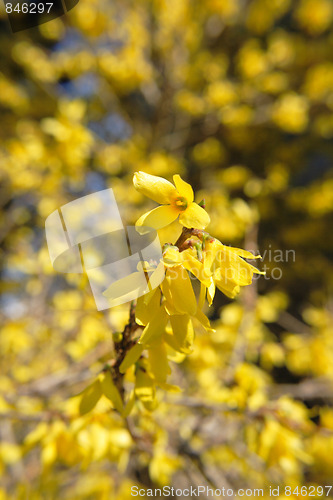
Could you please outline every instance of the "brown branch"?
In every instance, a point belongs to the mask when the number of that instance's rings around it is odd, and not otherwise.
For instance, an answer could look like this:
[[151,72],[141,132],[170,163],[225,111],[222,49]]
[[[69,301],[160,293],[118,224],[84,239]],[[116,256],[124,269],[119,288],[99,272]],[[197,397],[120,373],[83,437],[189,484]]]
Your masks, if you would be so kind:
[[183,228],[182,232],[180,235],[178,239],[175,244],[175,246],[177,246],[179,248],[185,243],[186,239],[190,237],[192,234],[192,229],[184,227]]
[[55,419],[60,419],[68,423],[69,418],[65,415],[58,411],[53,411],[51,410],[42,412],[38,412],[31,414],[24,414],[14,410],[11,410],[6,412],[0,413],[0,420],[15,420],[23,422],[32,422],[30,423],[37,422],[35,423],[42,422],[49,422]]
[[331,401],[333,400],[333,384],[330,380],[323,378],[318,378],[316,379],[303,381],[298,384],[281,384],[272,386],[269,390],[269,394],[270,394],[272,398],[276,399],[284,395],[288,395],[296,399],[299,399],[304,401],[321,399]]
[[[182,233],[181,234],[175,244],[179,249],[181,251],[182,251],[187,248],[188,248],[185,243],[187,243],[186,241],[189,237],[194,236],[198,238],[202,241],[203,241],[204,237],[210,237],[208,233],[203,230],[194,228],[189,228],[183,227]],[[211,237],[213,240],[214,238]]]
[[[50,374],[22,386],[17,389],[18,395],[45,397],[49,397],[61,389],[68,386],[80,383],[86,380],[91,376],[91,372],[89,368],[92,364],[110,355],[110,346],[107,342],[99,345],[82,360],[73,366],[70,371],[66,370]],[[6,396],[6,400],[16,399]]]
[[306,324],[301,321],[288,312],[286,311],[282,311],[277,321],[278,324],[288,331],[303,334],[312,334],[312,331],[310,327]]
[[120,372],[120,366],[130,348],[134,346],[136,342],[133,338],[134,333],[138,329],[143,327],[136,323],[135,316],[135,304],[136,303],[132,302],[130,308],[129,321],[125,327],[122,333],[122,337],[120,341],[115,343],[115,358],[112,363],[110,368],[112,377],[115,384],[120,394],[123,401],[125,400],[124,378],[124,374]]
[[182,406],[193,409],[206,411],[217,412],[224,412],[237,411],[237,408],[233,408],[226,404],[221,403],[210,403],[203,400],[198,399],[191,397],[177,397],[167,396],[165,399],[166,403],[175,406]]

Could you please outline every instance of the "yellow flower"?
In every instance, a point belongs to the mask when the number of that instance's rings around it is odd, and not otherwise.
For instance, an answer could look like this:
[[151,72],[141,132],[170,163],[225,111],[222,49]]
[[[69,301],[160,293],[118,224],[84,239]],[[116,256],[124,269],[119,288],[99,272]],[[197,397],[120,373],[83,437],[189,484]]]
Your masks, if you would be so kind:
[[239,292],[241,286],[246,286],[252,283],[253,274],[265,274],[244,260],[244,258],[251,259],[260,258],[260,255],[256,256],[245,250],[226,246],[217,240],[206,243],[206,259],[205,263],[206,273],[210,270],[215,284],[224,294],[230,298],[234,298]]
[[164,259],[165,265],[169,267],[182,264],[181,265],[195,276],[207,290],[207,298],[210,305],[215,295],[215,286],[226,295],[230,298],[234,298],[239,293],[240,287],[250,285],[253,278],[253,274],[265,274],[244,260],[260,258],[260,255],[255,256],[250,252],[240,249],[226,246],[216,239],[206,239],[200,260],[198,259],[196,250],[192,247],[182,252],[177,252],[175,247],[169,248],[164,252]]
[[171,223],[179,217],[179,221],[184,227],[203,229],[209,224],[210,220],[209,216],[205,210],[193,201],[194,197],[193,189],[189,184],[182,180],[178,174],[173,176],[174,185],[168,181],[160,177],[137,171],[134,175],[133,182],[136,189],[146,196],[161,204],[162,205],[152,210],[140,217],[136,223],[136,226],[145,226],[159,229]]

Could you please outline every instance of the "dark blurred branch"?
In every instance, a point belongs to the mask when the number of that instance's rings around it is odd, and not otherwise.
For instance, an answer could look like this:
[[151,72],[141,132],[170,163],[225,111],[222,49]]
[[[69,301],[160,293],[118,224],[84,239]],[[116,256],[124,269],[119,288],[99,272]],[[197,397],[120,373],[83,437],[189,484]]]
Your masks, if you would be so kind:
[[294,398],[299,399],[304,401],[320,399],[329,400],[333,400],[333,382],[323,378],[318,378],[311,380],[306,380],[297,384],[281,384],[270,387],[269,392],[270,396],[274,398],[278,398],[284,395],[288,395]]
[[45,422],[51,421],[54,419],[60,419],[68,422],[68,417],[58,411],[49,411],[39,412],[31,414],[24,414],[17,411],[11,410],[13,411],[8,411],[4,413],[0,413],[0,420],[15,420],[23,422],[36,422],[47,421]]
[[[49,397],[64,387],[83,382],[91,377],[91,372],[89,368],[92,364],[110,354],[110,343],[104,343],[99,345],[82,360],[74,365],[70,371],[68,370],[51,374],[18,388],[17,392],[20,395],[30,396]],[[17,394],[16,394],[14,398],[16,401]],[[11,400],[8,396],[7,400]]]
[[300,333],[305,333],[312,334],[312,331],[310,327],[295,317],[291,314],[285,311],[283,311],[280,315],[278,320],[277,321],[278,324],[287,330],[291,332]]

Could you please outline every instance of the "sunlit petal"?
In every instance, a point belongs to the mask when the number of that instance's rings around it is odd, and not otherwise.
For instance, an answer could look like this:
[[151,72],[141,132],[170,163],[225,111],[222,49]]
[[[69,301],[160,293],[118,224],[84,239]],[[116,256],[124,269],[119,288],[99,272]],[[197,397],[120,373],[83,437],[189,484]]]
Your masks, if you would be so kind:
[[183,260],[183,266],[188,270],[198,279],[206,286],[208,287],[210,283],[210,275],[205,269],[203,265],[197,258],[193,256],[190,252],[185,251],[181,253],[184,255]]
[[168,247],[163,253],[163,260],[164,264],[168,267],[172,267],[172,266],[181,264],[183,262],[184,258],[183,253],[180,253],[177,247]]
[[252,253],[246,250],[241,249],[233,247],[231,247],[223,245],[223,247],[226,251],[230,251],[243,258],[250,259],[257,259],[262,257],[259,255],[255,255]]
[[188,315],[175,315],[170,317],[171,326],[172,326],[174,340],[174,344],[177,350],[184,353],[189,353],[191,352],[194,339],[194,331],[192,321]]
[[181,213],[179,220],[180,223],[186,227],[191,228],[204,229],[210,222],[210,218],[207,212],[201,207],[195,203],[191,203],[186,210]]
[[112,283],[102,294],[109,299],[114,299],[122,298],[124,303],[143,294],[147,289],[147,282],[145,276],[143,272],[134,272]]
[[135,311],[136,322],[140,325],[146,326],[150,320],[152,311],[156,310],[156,309],[160,304],[161,294],[159,288],[156,289],[138,298],[136,306]]
[[148,410],[152,410],[155,406],[155,386],[153,378],[149,375],[145,369],[139,368],[136,373],[135,394],[137,398],[141,401]]
[[168,362],[167,355],[167,351],[166,347],[164,343],[153,344],[155,345],[149,348],[148,355],[149,363],[151,370],[152,375],[153,375],[156,382],[160,383],[166,383],[167,377],[171,372]]
[[177,195],[177,191],[174,185],[165,179],[160,177],[149,174],[139,171],[134,174],[133,181],[134,186],[139,192],[158,203],[163,204],[169,204]]
[[191,281],[187,272],[181,265],[168,270],[166,274],[166,278],[163,283],[163,290],[166,290],[166,299],[181,313],[195,315],[197,308],[197,304]]
[[211,277],[211,282],[208,288],[207,289],[207,299],[210,306],[211,306],[215,295],[216,287],[215,289],[215,284],[212,278]]
[[163,262],[160,262],[150,276],[148,283],[149,290],[150,289],[154,289],[160,285],[163,280],[165,276],[165,270]]
[[148,212],[139,218],[136,223],[136,226],[144,226],[156,229],[159,229],[173,222],[178,216],[179,212],[175,208],[168,205],[162,205]]
[[210,322],[208,318],[202,311],[198,309],[198,310],[195,317],[197,318],[202,325],[206,330],[207,332],[212,333],[216,331],[211,327]]
[[200,285],[200,290],[198,302],[198,309],[202,309],[204,305],[206,296],[206,287],[202,282]]
[[236,297],[240,291],[240,286],[235,284],[231,282],[217,281],[215,281],[217,288],[221,291],[228,297],[232,299]]
[[194,195],[193,190],[191,185],[187,183],[182,179],[181,179],[180,175],[177,174],[173,176],[173,180],[180,196],[185,198],[188,204],[192,203],[194,199]]
[[232,252],[222,252],[219,258],[220,264],[220,268],[216,271],[215,275],[220,275],[220,279],[224,279],[225,282],[230,281],[229,280],[234,282],[241,286],[245,286],[251,284],[253,276],[253,271],[254,267]]
[[165,307],[158,307],[157,311],[155,311],[155,315],[153,312],[152,318],[143,331],[141,336],[139,340],[139,344],[143,345],[151,342],[164,333],[168,320],[168,316],[164,308]]
[[125,373],[140,357],[145,347],[145,346],[139,344],[135,344],[127,353],[125,357],[120,366],[119,370],[121,373]]

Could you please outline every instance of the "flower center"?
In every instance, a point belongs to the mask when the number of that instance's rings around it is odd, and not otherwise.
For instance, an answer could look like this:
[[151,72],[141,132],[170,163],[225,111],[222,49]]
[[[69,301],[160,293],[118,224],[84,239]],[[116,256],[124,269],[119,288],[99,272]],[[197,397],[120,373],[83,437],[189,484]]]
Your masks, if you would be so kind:
[[174,204],[178,209],[182,211],[186,210],[186,209],[188,205],[186,198],[182,197],[179,197],[175,199]]

